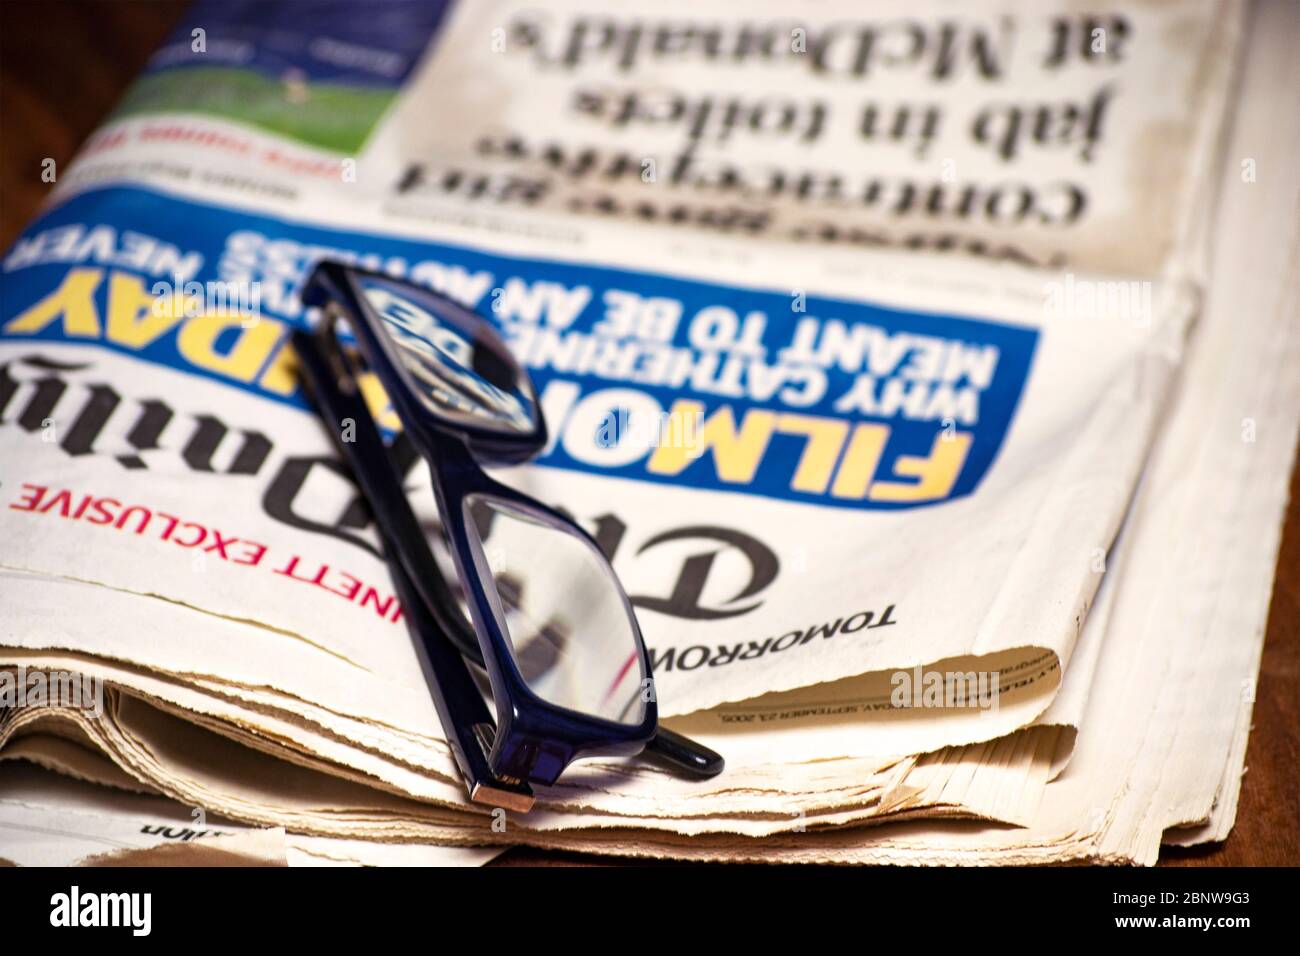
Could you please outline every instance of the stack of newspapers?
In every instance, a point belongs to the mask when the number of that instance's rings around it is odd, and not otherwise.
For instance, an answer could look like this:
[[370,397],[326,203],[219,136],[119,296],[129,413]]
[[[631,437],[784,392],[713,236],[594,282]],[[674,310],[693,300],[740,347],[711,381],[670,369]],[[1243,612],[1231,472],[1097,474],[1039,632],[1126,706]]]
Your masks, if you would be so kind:
[[[482,863],[510,845],[689,860],[922,864],[1155,863],[1162,845],[1224,840],[1233,825],[1300,410],[1298,19],[1290,3],[1009,2],[785,3],[553,3],[359,4],[286,31],[268,3],[238,14],[201,0],[57,184],[46,209],[3,258],[0,340],[0,857],[22,865],[143,854],[153,860],[339,864]],[[366,504],[298,381],[287,332],[314,319],[297,294],[320,259],[350,261],[440,291],[493,318],[536,383],[552,437],[537,460],[493,475],[574,516],[608,552],[645,632],[661,719],[726,756],[719,777],[688,780],[646,761],[603,759],[576,763],[523,814],[469,801],[434,709]],[[437,521],[427,468],[405,449],[382,394],[372,397],[421,522]],[[681,442],[657,426],[602,440],[609,418],[699,425]]]

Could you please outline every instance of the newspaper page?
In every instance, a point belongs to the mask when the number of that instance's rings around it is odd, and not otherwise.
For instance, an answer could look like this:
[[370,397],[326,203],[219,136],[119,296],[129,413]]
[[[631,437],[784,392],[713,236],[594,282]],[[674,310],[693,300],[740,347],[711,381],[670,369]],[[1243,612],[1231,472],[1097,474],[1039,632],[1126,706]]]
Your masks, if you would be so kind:
[[[90,583],[262,627],[268,644],[309,646],[340,665],[306,674],[268,664],[253,680],[344,713],[357,704],[358,675],[419,692],[400,611],[363,504],[295,379],[287,330],[310,320],[296,294],[311,265],[324,257],[359,263],[444,292],[495,320],[536,382],[553,439],[535,463],[501,472],[502,479],[576,516],[608,552],[642,621],[662,710],[713,731],[885,714],[871,753],[908,754],[999,737],[1034,720],[1056,694],[1155,430],[1197,298],[1186,265],[1237,47],[1239,10],[1231,4],[966,6],[820,4],[794,21],[775,4],[662,4],[651,17],[616,5],[596,16],[577,3],[405,5],[308,22],[249,23],[202,2],[59,183],[54,202],[4,257],[0,304],[0,565],[17,572]],[[925,667],[996,682],[998,706],[936,715],[919,709]],[[5,600],[6,626],[45,647],[69,646],[56,617],[13,587]],[[393,449],[424,521],[437,523],[424,467],[398,434]],[[140,632],[121,658],[148,666],[174,654],[180,634]],[[207,677],[249,680],[244,647],[193,668]],[[764,745],[801,752],[797,732]],[[375,411],[395,429],[382,394]]]

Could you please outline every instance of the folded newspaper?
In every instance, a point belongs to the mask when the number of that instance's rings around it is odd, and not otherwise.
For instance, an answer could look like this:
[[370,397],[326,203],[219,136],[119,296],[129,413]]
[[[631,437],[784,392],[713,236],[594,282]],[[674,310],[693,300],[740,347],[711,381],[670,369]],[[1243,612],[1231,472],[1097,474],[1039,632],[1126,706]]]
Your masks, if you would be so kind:
[[[81,779],[76,785],[30,771],[0,787],[0,858],[52,859],[10,840],[37,819],[68,838],[48,851],[68,863],[104,846],[142,852],[168,797],[253,839],[242,852],[283,862],[482,862],[481,848],[518,844],[681,858],[923,863],[1095,860],[1153,863],[1162,840],[1222,840],[1232,824],[1300,399],[1294,180],[1278,178],[1300,144],[1295,117],[1235,110],[1296,76],[1287,4],[992,3],[787,4],[702,1],[651,4],[402,3],[226,6],[201,0],[56,185],[48,207],[4,256],[0,322],[0,755]],[[726,772],[702,783],[621,759],[577,763],[523,815],[469,803],[435,712],[364,500],[299,383],[288,332],[315,319],[298,292],[321,259],[355,263],[442,292],[494,321],[536,383],[551,435],[540,457],[499,476],[580,521],[610,557],[644,629],[662,719],[726,755]],[[421,523],[438,520],[428,475],[377,392],[371,395]]]

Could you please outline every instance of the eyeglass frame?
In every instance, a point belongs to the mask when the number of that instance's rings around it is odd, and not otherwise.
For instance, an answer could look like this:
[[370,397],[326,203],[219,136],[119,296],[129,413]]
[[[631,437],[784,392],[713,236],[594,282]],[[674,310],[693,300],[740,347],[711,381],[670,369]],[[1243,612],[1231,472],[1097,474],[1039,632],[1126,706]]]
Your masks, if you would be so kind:
[[[574,760],[595,756],[626,756],[647,750],[693,776],[712,777],[723,770],[724,760],[706,747],[659,726],[650,658],[634,611],[609,560],[592,537],[570,517],[486,475],[478,458],[501,464],[523,462],[535,456],[547,443],[546,423],[529,374],[518,364],[490,321],[437,292],[358,267],[325,260],[317,264],[301,290],[302,304],[320,309],[323,318],[314,332],[295,328],[292,339],[309,390],[328,419],[354,422],[353,441],[343,442],[339,430],[330,429],[356,477],[378,525],[385,554],[437,711],[472,800],[526,812],[533,805],[533,785],[551,785]],[[473,496],[495,501],[581,541],[595,555],[622,602],[645,677],[642,720],[627,724],[574,710],[541,697],[519,672],[504,622],[493,606],[486,582],[493,579],[479,540],[470,534],[464,503]],[[378,314],[356,282],[362,278],[406,290],[416,299],[474,320],[475,343],[491,348],[528,392],[535,426],[527,431],[505,432],[448,420],[425,408]],[[336,334],[338,321],[347,321],[368,370],[376,376],[413,446],[429,466],[435,498],[472,620],[467,623],[418,525],[378,427],[357,382],[357,374]],[[466,664],[467,658],[486,670],[498,718],[495,723]]]

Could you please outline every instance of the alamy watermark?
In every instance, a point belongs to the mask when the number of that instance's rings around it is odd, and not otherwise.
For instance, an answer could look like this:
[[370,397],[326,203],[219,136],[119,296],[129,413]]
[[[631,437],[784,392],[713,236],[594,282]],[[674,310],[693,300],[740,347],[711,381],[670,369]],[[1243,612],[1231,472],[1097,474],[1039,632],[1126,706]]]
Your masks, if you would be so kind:
[[640,455],[650,448],[666,447],[686,450],[691,456],[698,457],[704,450],[702,413],[681,414],[664,412],[654,413],[639,409],[634,412],[626,407],[610,409],[597,423],[595,433],[595,445],[605,449],[621,448],[636,449]]
[[261,284],[256,281],[238,281],[176,282],[158,281],[150,289],[153,296],[152,311],[156,317],[191,318],[206,314],[245,316],[245,325],[255,324],[261,309]]
[[1052,280],[1044,283],[1044,311],[1047,317],[1062,319],[1082,318],[1119,319],[1127,320],[1142,328],[1150,325],[1153,319],[1152,298],[1152,283],[1148,281],[1105,281],[1076,278],[1073,273],[1066,273],[1062,280]]
[[998,709],[1000,676],[998,671],[945,671],[924,669],[919,665],[910,670],[898,670],[891,675],[891,705],[895,708],[965,708],[989,711]]
[[20,666],[15,670],[0,670],[0,708],[24,708],[69,707],[80,711],[95,719],[102,716],[104,708],[103,679],[69,671],[34,669]]
[[55,893],[50,899],[51,910],[49,920],[52,927],[118,927],[130,929],[135,937],[150,936],[151,925],[152,894],[148,892],[84,892],[74,883],[68,892]]

